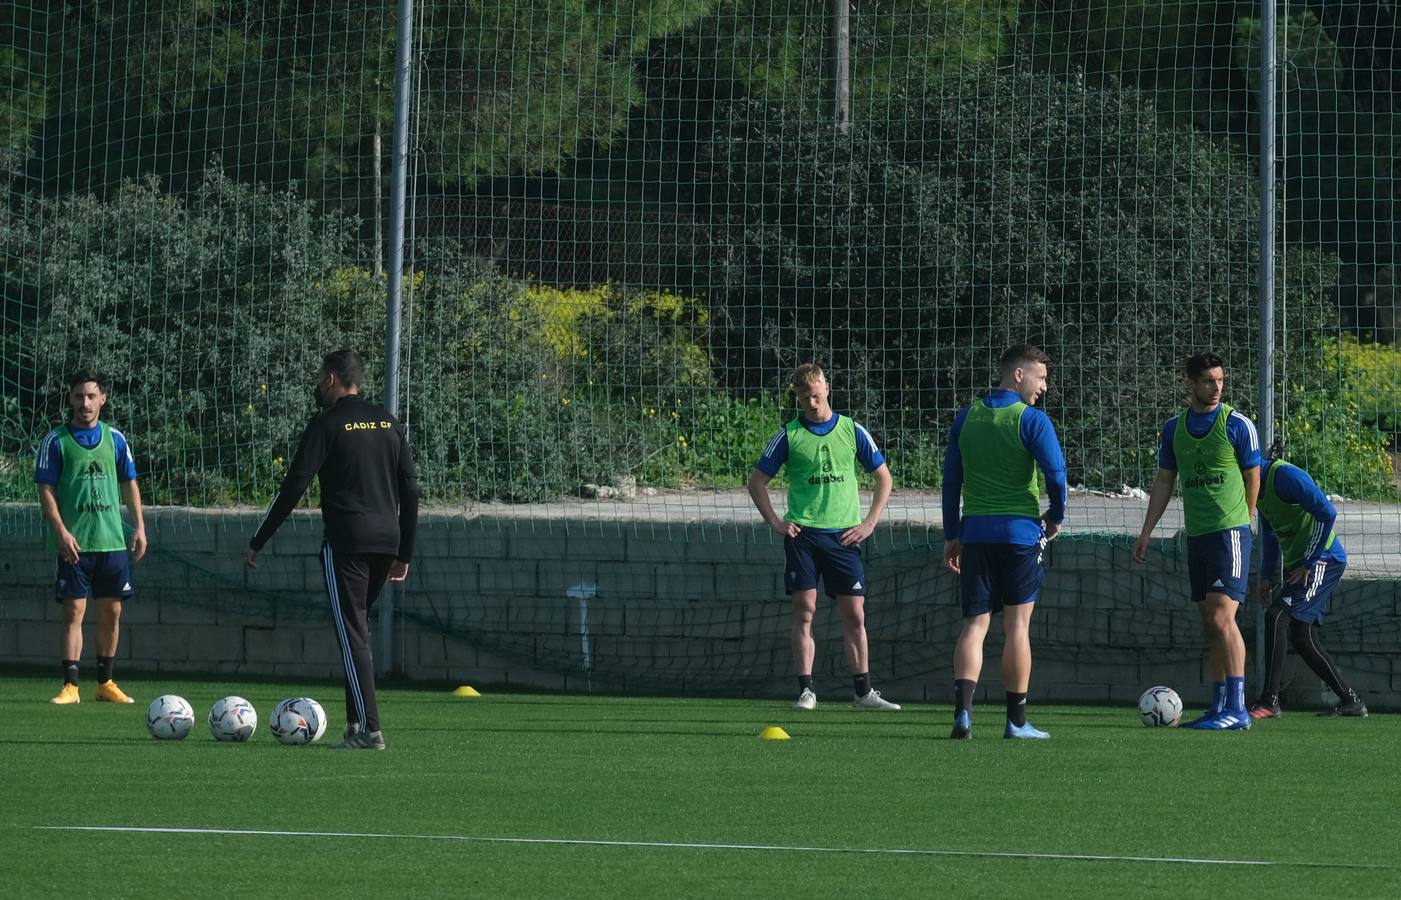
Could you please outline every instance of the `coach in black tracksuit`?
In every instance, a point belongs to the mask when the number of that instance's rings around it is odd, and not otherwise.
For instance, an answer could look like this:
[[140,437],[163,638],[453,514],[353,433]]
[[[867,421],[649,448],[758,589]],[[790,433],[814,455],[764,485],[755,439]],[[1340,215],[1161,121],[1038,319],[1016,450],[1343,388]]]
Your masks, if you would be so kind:
[[368,613],[385,581],[404,581],[412,554],[418,507],[416,474],[404,427],[384,407],[365,401],[359,393],[364,363],[354,350],[341,350],[325,356],[314,391],[317,405],[325,409],[307,425],[280,490],[245,551],[245,563],[252,568],[259,552],[299,502],[313,477],[319,477],[324,534],[321,561],[346,673],[346,733],[339,749],[384,749],[375,695],[374,669],[369,640]]

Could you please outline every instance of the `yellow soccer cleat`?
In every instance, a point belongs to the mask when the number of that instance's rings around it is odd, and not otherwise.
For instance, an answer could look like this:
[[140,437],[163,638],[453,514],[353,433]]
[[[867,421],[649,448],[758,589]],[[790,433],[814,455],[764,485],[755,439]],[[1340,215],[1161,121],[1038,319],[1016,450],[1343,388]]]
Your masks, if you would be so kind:
[[69,683],[65,683],[59,693],[50,700],[50,704],[63,705],[76,704],[80,702],[78,687],[76,684]]
[[120,689],[115,681],[108,681],[97,686],[96,695],[96,701],[129,704],[134,703],[133,699],[127,695]]

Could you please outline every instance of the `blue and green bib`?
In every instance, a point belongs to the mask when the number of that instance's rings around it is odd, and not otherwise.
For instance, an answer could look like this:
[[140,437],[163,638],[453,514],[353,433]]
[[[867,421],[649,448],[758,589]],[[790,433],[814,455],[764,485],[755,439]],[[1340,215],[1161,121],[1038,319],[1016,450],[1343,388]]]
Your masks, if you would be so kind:
[[855,423],[847,416],[840,416],[835,426],[825,435],[814,434],[797,418],[786,425],[788,456],[785,464],[789,479],[788,508],[784,518],[805,527],[827,529],[846,529],[861,523],[860,502],[857,478],[857,452]]

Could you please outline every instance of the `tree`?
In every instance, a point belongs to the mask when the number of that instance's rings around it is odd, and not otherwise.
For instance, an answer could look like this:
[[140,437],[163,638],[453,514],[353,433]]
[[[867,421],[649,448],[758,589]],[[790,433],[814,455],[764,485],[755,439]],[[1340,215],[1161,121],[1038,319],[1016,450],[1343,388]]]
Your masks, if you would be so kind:
[[[1325,247],[1340,256],[1346,268],[1338,298],[1345,315],[1360,320],[1369,291],[1374,301],[1390,292],[1387,268],[1394,265],[1398,242],[1395,160],[1401,155],[1394,113],[1398,66],[1401,62],[1396,4],[1374,0],[1309,0],[1294,4],[1277,4],[1276,56],[1283,64],[1277,70],[1280,159],[1283,235],[1294,244]],[[1234,0],[1200,0],[1178,3],[1132,0],[1109,4],[1077,0],[1038,0],[1023,17],[1018,34],[1036,68],[1070,80],[1136,85],[1150,93],[1162,111],[1209,134],[1223,138],[1242,158],[1253,160],[1258,152],[1259,119],[1257,105],[1261,36],[1258,4]]]
[[47,18],[34,9],[11,4],[0,10],[0,34],[9,35],[8,44],[0,44],[0,173],[12,172],[24,158],[34,129],[44,116],[46,101],[42,72],[44,54],[42,46],[47,36],[43,30]]
[[[752,100],[726,105],[724,123],[701,153],[695,206],[711,214],[694,245],[698,278],[709,298],[722,374],[737,388],[779,387],[773,380],[801,358],[818,358],[834,368],[844,401],[897,444],[944,432],[951,411],[989,385],[993,358],[1011,342],[1029,339],[1046,347],[1057,361],[1054,406],[1077,482],[1103,487],[1145,483],[1157,429],[1178,403],[1179,361],[1200,345],[1221,348],[1233,365],[1233,397],[1247,406],[1254,369],[1258,200],[1249,166],[1206,138],[1159,115],[1145,94],[1126,89],[1070,83],[1020,70],[972,72],[946,79],[936,94],[905,100],[886,121],[855,124],[846,139]],[[1326,283],[1297,252],[1289,265],[1294,315],[1322,322]]]
[[[1000,56],[1017,19],[1019,3],[1014,0],[855,0],[850,4],[852,119],[885,117],[885,104],[898,97],[917,96],[933,88],[944,74],[992,62]],[[715,75],[734,84],[736,94],[788,107],[791,114],[822,118],[825,114],[830,4],[791,0],[740,0],[709,17],[687,33],[686,39],[696,45],[696,56],[713,64]]]
[[[108,190],[126,178],[155,173],[177,187],[197,177],[214,156],[231,177],[278,185],[300,182],[310,195],[357,204],[371,195],[364,182],[374,174],[373,136],[388,131],[392,117],[396,4],[387,0],[358,4],[332,0],[280,0],[258,5],[232,0],[151,0],[143,4],[71,4],[45,19],[47,80],[34,96],[47,99],[29,171],[51,191]],[[681,30],[718,5],[718,0],[623,0],[586,4],[501,0],[477,3],[424,0],[418,4],[416,142],[428,174],[442,183],[470,185],[487,174],[552,171],[584,141],[607,143],[642,96],[631,61],[652,40]],[[10,132],[22,132],[38,115],[10,112]],[[35,66],[15,58],[9,69],[29,78]]]

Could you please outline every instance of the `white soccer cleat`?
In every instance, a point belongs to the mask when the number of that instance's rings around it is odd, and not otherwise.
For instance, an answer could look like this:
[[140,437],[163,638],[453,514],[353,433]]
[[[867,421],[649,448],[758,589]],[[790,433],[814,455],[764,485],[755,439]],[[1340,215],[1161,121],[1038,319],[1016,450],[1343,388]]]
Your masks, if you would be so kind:
[[815,693],[809,688],[804,688],[799,697],[793,706],[794,709],[807,710],[812,710],[816,708],[817,704],[817,699]]
[[854,700],[852,704],[854,708],[861,709],[898,711],[902,708],[898,705],[883,699],[879,691],[872,690],[865,695]]

